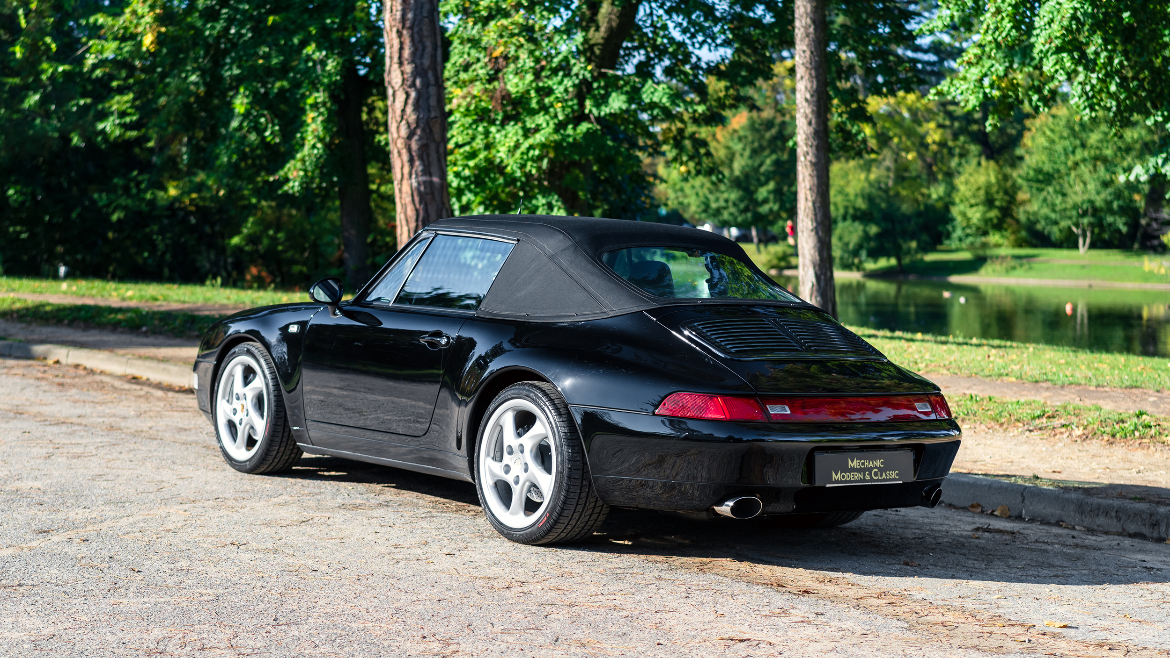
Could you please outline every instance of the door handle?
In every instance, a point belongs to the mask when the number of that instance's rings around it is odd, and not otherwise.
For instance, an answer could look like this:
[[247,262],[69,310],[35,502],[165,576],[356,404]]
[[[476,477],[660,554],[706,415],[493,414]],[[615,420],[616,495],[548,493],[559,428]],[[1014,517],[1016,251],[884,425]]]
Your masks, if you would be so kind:
[[448,347],[453,341],[452,337],[436,330],[427,335],[420,338],[419,341],[433,349],[439,349]]

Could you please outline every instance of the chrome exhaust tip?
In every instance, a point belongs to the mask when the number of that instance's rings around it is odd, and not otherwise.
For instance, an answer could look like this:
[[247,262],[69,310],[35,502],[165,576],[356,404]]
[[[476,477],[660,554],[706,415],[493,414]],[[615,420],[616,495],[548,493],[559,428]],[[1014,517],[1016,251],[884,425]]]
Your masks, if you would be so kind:
[[942,487],[937,485],[933,485],[924,489],[922,493],[922,500],[919,505],[929,508],[934,508],[940,503],[942,494]]
[[731,518],[740,519],[750,519],[756,517],[762,512],[763,506],[762,502],[758,497],[752,496],[735,496],[727,499],[712,508],[717,514]]

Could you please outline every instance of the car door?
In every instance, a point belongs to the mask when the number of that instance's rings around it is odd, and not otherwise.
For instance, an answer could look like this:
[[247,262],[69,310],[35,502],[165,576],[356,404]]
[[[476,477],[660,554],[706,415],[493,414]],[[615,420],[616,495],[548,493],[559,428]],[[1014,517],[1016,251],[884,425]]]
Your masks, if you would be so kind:
[[445,356],[458,335],[460,326],[472,316],[514,244],[510,242],[462,235],[435,234],[425,236],[407,249],[372,288],[354,303],[339,308],[336,314],[316,313],[307,331],[303,365],[306,413],[314,443],[345,450],[356,450],[346,435],[418,446],[430,426],[441,382]]

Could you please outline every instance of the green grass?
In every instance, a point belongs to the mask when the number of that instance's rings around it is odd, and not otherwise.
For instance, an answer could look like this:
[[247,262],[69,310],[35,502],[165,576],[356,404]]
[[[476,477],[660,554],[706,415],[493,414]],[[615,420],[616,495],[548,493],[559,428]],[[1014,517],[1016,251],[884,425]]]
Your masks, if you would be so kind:
[[1143,411],[1129,412],[1105,410],[1100,407],[1066,403],[1055,405],[1033,400],[1008,400],[992,397],[967,394],[948,399],[956,420],[961,424],[972,424],[1002,430],[1013,430],[1040,433],[1044,435],[1081,440],[1099,440],[1113,443],[1136,444],[1170,444],[1170,418],[1155,416]]
[[[1015,249],[991,249],[985,254],[975,254],[965,251],[940,251],[927,254],[922,260],[906,264],[904,272],[921,276],[950,276],[963,275],[1006,278],[1056,279],[1146,283],[1170,283],[1170,256],[1150,254],[1146,252],[1127,250],[1091,250],[1083,255],[1072,249]],[[892,262],[885,259],[866,271],[870,275],[893,274],[897,272]],[[1043,260],[1070,261],[1056,263]],[[1027,259],[1042,259],[1038,263]]]
[[1095,352],[1073,348],[995,340],[957,338],[850,327],[885,354],[890,360],[911,370],[925,374],[950,374],[1066,385],[1070,384],[1107,387],[1170,390],[1170,359],[1123,354]]
[[17,298],[0,297],[0,319],[14,320],[39,324],[60,325],[83,328],[119,329],[142,331],[145,327],[146,333],[171,335],[177,337],[198,338],[220,317],[178,312],[164,312],[138,309],[79,304],[54,304]]
[[7,293],[31,293],[69,295],[121,300],[126,301],[237,305],[249,307],[308,300],[305,292],[230,288],[210,285],[133,282],[115,282],[97,279],[75,279],[57,280],[23,277],[0,277],[0,295]]

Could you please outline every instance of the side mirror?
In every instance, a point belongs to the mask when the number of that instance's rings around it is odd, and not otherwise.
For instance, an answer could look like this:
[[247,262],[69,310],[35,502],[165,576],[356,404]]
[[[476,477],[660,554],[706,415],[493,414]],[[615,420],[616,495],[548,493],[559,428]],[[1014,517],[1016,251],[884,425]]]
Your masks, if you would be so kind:
[[312,285],[309,290],[309,297],[312,301],[323,304],[328,306],[331,314],[334,314],[342,299],[343,293],[343,285],[340,279],[333,277],[329,277],[320,280]]

